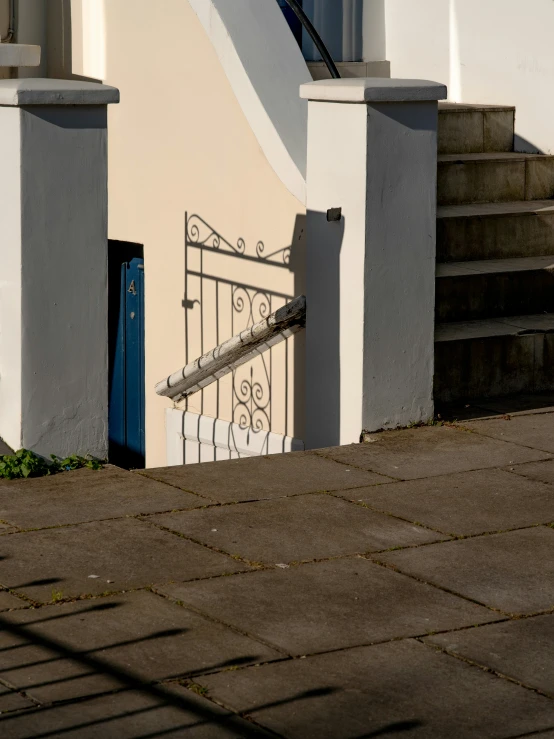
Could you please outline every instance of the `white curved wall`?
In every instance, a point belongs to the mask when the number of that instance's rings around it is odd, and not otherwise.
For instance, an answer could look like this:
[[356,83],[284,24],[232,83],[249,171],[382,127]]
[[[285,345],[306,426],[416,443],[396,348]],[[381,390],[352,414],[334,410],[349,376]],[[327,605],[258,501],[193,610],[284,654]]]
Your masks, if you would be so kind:
[[306,199],[307,103],[299,98],[299,85],[312,80],[300,50],[275,0],[189,0],[211,41],[239,103],[266,157],[285,186],[304,204]]
[[391,62],[392,76],[431,79],[448,84],[450,99],[457,102],[516,105],[516,147],[520,150],[554,152],[554,97],[551,92],[554,81],[554,2],[549,0],[418,0],[414,3],[404,0],[386,0],[387,54]]

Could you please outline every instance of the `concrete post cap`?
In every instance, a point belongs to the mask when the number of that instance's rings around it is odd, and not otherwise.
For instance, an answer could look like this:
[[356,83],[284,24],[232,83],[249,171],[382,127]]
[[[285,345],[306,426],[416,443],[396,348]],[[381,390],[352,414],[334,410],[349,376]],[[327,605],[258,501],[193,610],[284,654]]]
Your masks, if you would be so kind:
[[334,80],[321,80],[300,85],[300,98],[313,101],[355,103],[388,102],[437,101],[447,98],[447,89],[445,85],[431,81],[421,80],[374,78],[350,78]]
[[105,105],[119,102],[120,98],[119,90],[113,87],[97,83],[86,82],[78,80],[68,80],[33,78],[27,79],[18,79],[0,80],[0,106],[63,105]]

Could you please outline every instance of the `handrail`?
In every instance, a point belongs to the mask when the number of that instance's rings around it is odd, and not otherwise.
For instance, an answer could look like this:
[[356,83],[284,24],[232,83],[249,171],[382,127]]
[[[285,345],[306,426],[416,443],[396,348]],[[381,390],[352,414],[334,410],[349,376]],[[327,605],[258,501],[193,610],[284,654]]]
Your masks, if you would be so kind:
[[285,0],[298,19],[304,27],[316,46],[333,79],[340,79],[341,76],[326,46],[321,37],[302,8],[296,0]]
[[162,381],[156,385],[156,394],[173,399],[177,402],[213,383],[240,366],[269,350],[274,346],[305,327],[306,317],[306,296],[300,296],[252,326],[244,330],[239,334],[229,339]]

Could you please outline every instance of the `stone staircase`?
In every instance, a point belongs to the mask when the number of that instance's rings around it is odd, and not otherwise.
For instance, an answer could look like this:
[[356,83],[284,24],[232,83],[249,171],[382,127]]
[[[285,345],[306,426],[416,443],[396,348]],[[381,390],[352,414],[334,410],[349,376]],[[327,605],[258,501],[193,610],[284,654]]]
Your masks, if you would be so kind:
[[439,133],[436,316],[435,395],[438,404],[524,392],[536,392],[554,389],[554,199],[554,157],[513,152],[515,109],[501,106],[441,104],[439,110]]

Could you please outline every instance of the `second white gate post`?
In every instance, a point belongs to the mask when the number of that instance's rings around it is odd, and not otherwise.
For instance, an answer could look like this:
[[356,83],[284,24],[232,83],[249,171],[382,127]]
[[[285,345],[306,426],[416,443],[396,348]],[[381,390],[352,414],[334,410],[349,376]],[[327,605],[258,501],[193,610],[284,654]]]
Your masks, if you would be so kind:
[[347,79],[309,83],[301,86],[301,96],[309,101],[307,195],[307,337],[306,447],[313,448],[358,442],[362,432],[404,426],[429,419],[433,414],[435,258],[438,100],[447,97],[444,85],[420,80]]

